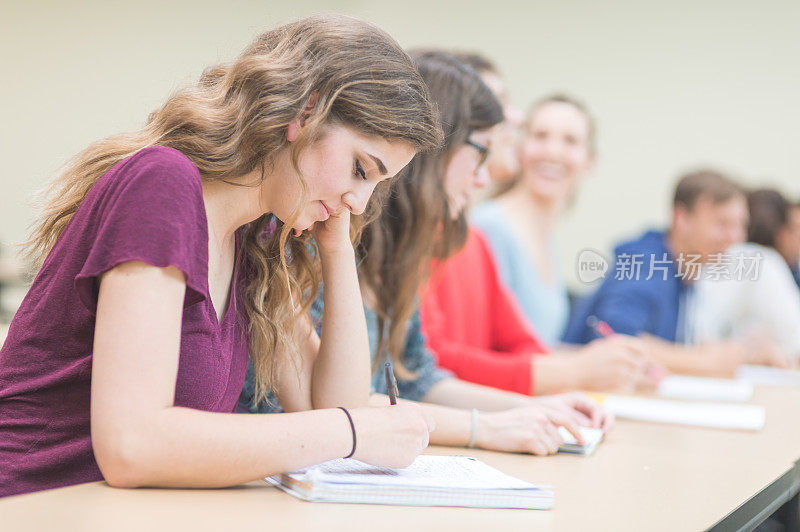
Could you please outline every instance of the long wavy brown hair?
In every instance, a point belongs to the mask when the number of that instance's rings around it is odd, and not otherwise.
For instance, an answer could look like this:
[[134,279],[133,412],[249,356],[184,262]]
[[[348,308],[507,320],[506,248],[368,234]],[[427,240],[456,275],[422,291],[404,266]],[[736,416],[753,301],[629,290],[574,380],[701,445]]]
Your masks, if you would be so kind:
[[435,50],[419,50],[410,52],[437,106],[445,138],[444,143],[438,151],[417,154],[400,174],[385,203],[380,218],[365,228],[358,248],[360,281],[368,302],[377,315],[379,336],[377,362],[389,352],[401,378],[410,378],[414,375],[402,366],[401,359],[405,346],[408,320],[416,309],[419,290],[428,279],[431,261],[448,257],[464,245],[467,233],[467,224],[464,212],[454,220],[450,214],[443,178],[452,153],[465,142],[472,131],[490,128],[504,120],[501,104],[473,69],[446,52]]
[[[157,144],[178,149],[196,165],[203,180],[230,180],[260,168],[263,178],[279,151],[287,148],[305,196],[308,190],[297,165],[302,151],[317,139],[325,126],[334,123],[352,127],[361,133],[409,143],[419,151],[434,149],[441,143],[442,133],[426,87],[411,59],[388,34],[371,24],[343,15],[322,15],[306,18],[263,33],[233,62],[210,67],[201,76],[197,84],[171,95],[163,106],[151,114],[142,129],[100,140],[75,156],[48,188],[41,214],[27,243],[27,255],[39,267],[94,184],[115,164],[146,147]],[[256,370],[256,400],[261,400],[275,383],[276,370],[282,358],[296,353],[292,332],[296,318],[306,310],[315,296],[320,277],[316,256],[307,237],[289,239],[291,228],[301,209],[303,197],[289,220],[275,222],[266,215],[246,226],[243,237],[243,256],[253,275],[243,293],[250,334],[250,355]],[[306,125],[293,143],[286,142],[286,126],[303,115]],[[372,202],[362,219],[374,218],[377,202]],[[364,222],[356,219],[352,223],[354,236]]]

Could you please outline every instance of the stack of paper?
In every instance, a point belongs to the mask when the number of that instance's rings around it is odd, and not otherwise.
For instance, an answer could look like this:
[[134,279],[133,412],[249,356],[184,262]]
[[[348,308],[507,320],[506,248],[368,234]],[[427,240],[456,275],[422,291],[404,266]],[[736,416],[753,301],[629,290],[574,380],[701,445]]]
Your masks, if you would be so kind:
[[585,445],[578,445],[577,441],[574,436],[563,427],[559,427],[559,434],[564,442],[559,449],[560,452],[579,454],[588,456],[592,454],[598,445],[603,439],[603,431],[599,429],[584,427],[579,427],[579,430],[585,442]]
[[760,384],[781,386],[800,387],[800,371],[792,370],[786,370],[774,367],[750,365],[743,365],[737,370],[736,375],[737,378],[745,380],[754,384]]
[[765,420],[765,410],[763,406],[753,405],[657,400],[622,396],[609,395],[602,402],[603,406],[620,419],[626,419],[719,428],[759,430],[763,427]]
[[420,455],[413,464],[403,470],[372,466],[352,459],[337,459],[294,472],[264,479],[292,495],[307,501],[427,506],[455,506],[497,508],[552,509],[554,497],[548,486],[537,486],[505,474],[473,458],[465,457]]
[[752,383],[742,380],[707,378],[672,375],[662,379],[657,388],[657,394],[662,397],[676,399],[717,401],[740,402],[747,402],[753,397],[753,387]]

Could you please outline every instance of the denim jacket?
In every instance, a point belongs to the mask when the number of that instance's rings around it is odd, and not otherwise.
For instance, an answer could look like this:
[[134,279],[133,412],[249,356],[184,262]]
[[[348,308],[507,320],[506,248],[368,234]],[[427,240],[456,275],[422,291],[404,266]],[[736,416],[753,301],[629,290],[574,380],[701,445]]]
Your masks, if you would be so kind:
[[[419,402],[435,384],[446,378],[453,377],[450,372],[438,367],[432,354],[426,346],[421,330],[419,311],[417,310],[409,319],[406,345],[401,360],[405,368],[417,374],[412,380],[398,379],[398,390],[401,398]],[[267,400],[254,405],[255,388],[254,367],[251,361],[248,367],[245,385],[239,400],[239,409],[256,413],[274,413],[283,411],[274,395],[270,393]],[[364,307],[372,359],[374,368],[378,339],[377,317],[374,312]],[[318,335],[321,331],[323,307],[323,295],[321,289],[310,310],[311,318]],[[372,393],[387,394],[383,371],[377,371],[372,376],[371,389]]]

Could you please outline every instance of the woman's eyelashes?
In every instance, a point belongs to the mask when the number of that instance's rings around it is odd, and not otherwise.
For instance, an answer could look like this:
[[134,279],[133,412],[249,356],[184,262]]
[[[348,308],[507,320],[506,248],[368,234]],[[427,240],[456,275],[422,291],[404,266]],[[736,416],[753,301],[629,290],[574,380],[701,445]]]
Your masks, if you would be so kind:
[[363,168],[360,163],[360,161],[356,159],[355,164],[355,171],[354,175],[359,176],[362,180],[366,180],[367,179],[366,174]]

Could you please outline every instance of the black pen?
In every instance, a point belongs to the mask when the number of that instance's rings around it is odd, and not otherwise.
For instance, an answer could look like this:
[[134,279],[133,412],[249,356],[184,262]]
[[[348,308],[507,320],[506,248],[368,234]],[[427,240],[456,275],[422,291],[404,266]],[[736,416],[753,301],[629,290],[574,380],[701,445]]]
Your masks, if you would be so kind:
[[398,391],[397,384],[393,370],[391,361],[386,361],[384,366],[385,374],[386,385],[391,405],[396,405],[397,401]]

